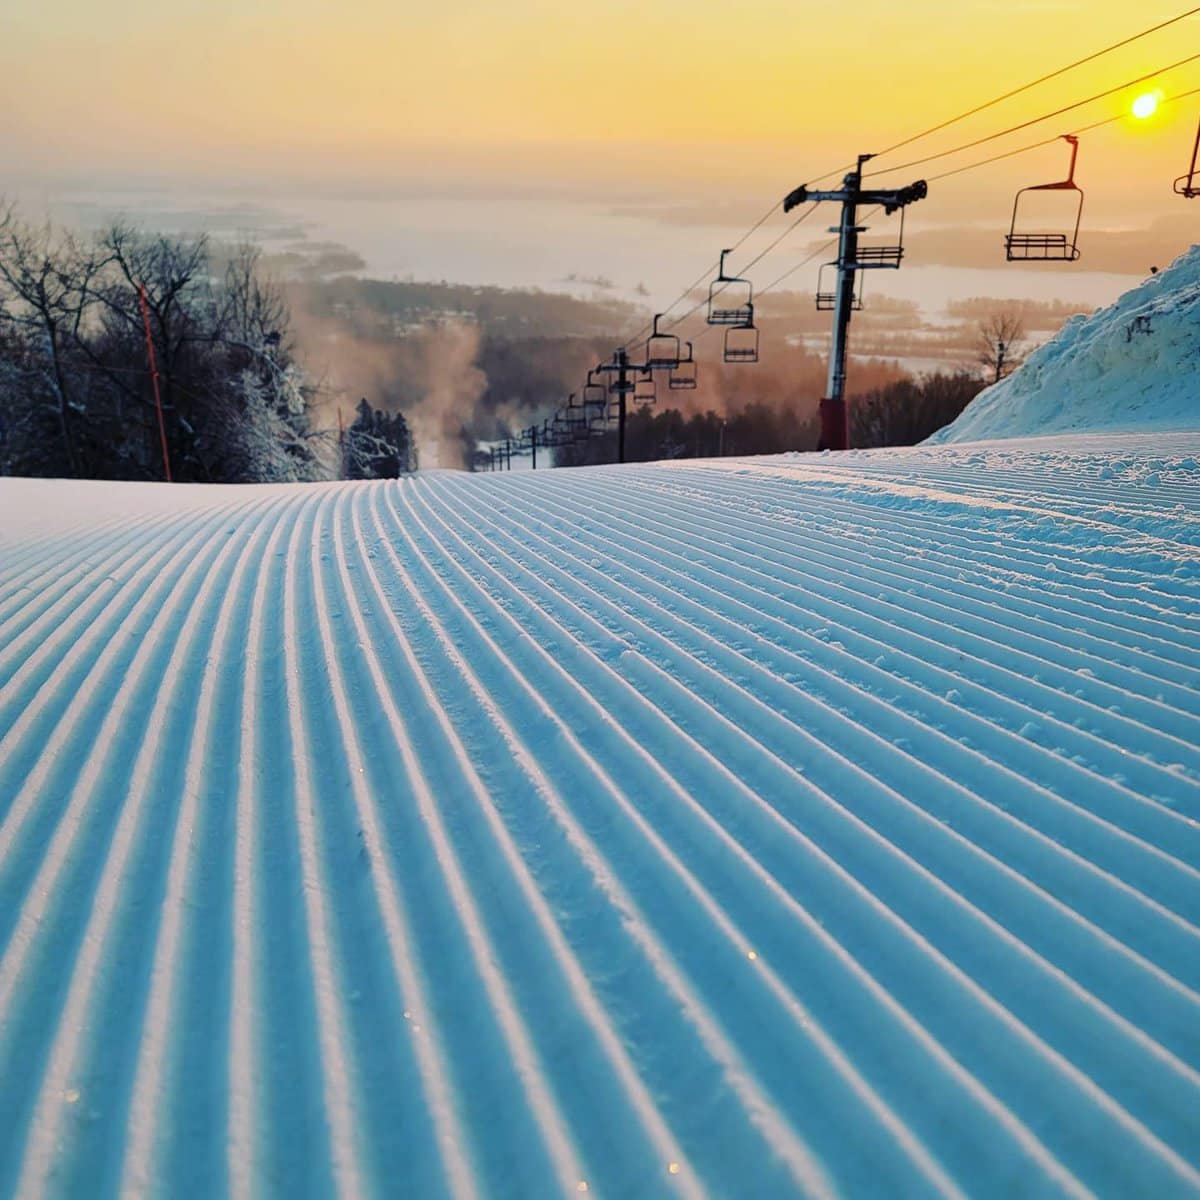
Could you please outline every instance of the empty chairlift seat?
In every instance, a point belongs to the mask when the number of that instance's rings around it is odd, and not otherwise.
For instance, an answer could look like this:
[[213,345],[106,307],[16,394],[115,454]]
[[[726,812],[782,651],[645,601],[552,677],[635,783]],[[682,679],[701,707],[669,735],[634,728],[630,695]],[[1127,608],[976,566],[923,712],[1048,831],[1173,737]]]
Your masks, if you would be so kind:
[[752,316],[747,324],[727,327],[725,338],[723,358],[726,363],[755,363],[759,361],[759,329],[753,324]]
[[708,300],[707,323],[711,325],[745,326],[753,323],[753,290],[749,280],[726,274],[725,260],[730,250],[726,249],[721,252],[718,276],[710,285]]
[[680,363],[681,347],[679,336],[672,334],[659,332],[659,320],[663,314],[655,314],[653,320],[653,331],[646,344],[646,366],[648,370],[672,370]]
[[608,390],[603,380],[597,378],[595,370],[589,370],[586,382],[582,392],[582,401],[585,408],[603,410],[608,403]]
[[675,367],[671,371],[668,378],[668,390],[694,390],[697,386],[697,366],[694,356],[693,344],[689,340],[686,344],[686,353],[682,355]]
[[[1062,135],[1072,148],[1068,175],[1066,179],[1048,184],[1035,185],[1021,189],[1015,197],[1010,232],[1005,236],[1007,261],[1077,261],[1080,256],[1078,241],[1084,197],[1082,189],[1075,183],[1074,178],[1078,149],[1078,138],[1073,135]],[[1031,232],[1018,229],[1023,199],[1033,192],[1066,192],[1072,194],[1071,209],[1067,214],[1066,229],[1060,232]]]
[[645,374],[639,377],[634,384],[633,401],[635,405],[653,405],[656,400],[656,386],[652,375],[647,370]]
[[[821,311],[833,311],[836,307],[837,292],[836,287],[836,273],[838,266],[837,260],[822,265],[819,271],[816,295],[816,310]],[[860,272],[856,272],[856,288],[851,304],[853,311],[860,311],[863,307],[863,287],[865,276]],[[832,278],[828,277],[827,272],[833,272]]]

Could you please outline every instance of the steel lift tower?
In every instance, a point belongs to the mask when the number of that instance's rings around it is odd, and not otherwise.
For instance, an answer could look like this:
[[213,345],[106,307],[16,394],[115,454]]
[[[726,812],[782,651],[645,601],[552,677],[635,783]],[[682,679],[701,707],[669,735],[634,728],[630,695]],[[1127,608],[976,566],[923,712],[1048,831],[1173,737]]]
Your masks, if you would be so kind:
[[[782,202],[785,213],[806,202],[832,201],[843,205],[840,225],[829,230],[839,235],[833,338],[830,357],[827,394],[820,404],[821,431],[819,448],[835,450],[849,449],[849,426],[845,397],[846,363],[849,326],[856,303],[857,272],[869,269],[899,269],[903,256],[903,210],[910,204],[925,198],[929,189],[923,179],[901,189],[862,189],[862,168],[874,155],[858,156],[856,167],[844,177],[843,188],[832,191],[810,190],[805,184],[791,192]],[[901,230],[897,244],[881,246],[859,246],[859,236],[867,228],[857,223],[859,207],[864,205],[882,206],[887,214],[901,211]]]

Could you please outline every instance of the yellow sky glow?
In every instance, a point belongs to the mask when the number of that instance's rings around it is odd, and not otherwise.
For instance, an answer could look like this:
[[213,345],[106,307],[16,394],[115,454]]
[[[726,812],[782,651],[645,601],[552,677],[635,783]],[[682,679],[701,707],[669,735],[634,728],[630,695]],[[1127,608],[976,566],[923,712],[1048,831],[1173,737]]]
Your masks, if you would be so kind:
[[[458,0],[433,5],[377,0],[338,5],[329,0],[177,0],[173,3],[9,0],[0,16],[0,139],[11,164],[58,168],[303,170],[396,178],[410,165],[465,176],[528,172],[543,179],[596,178],[641,185],[711,179],[720,184],[784,178],[832,165],[861,149],[872,149],[1181,10],[1177,0],[1131,7],[1108,0],[862,0],[851,9],[838,0],[743,0],[737,5],[666,0],[650,7],[614,0],[567,6],[547,0],[514,0],[506,5]],[[1200,22],[1189,20],[920,145],[922,152],[940,148],[1134,77],[1200,49]],[[1162,110],[1155,122],[1119,124],[1085,140],[1079,168],[1086,178],[1136,192],[1143,173],[1147,197],[1180,156],[1200,106],[1200,96]],[[1142,86],[978,152],[979,156],[1129,111]],[[1168,95],[1200,85],[1199,62],[1154,81]],[[994,170],[1005,182],[1056,161],[1053,151]],[[968,175],[950,191],[969,197],[979,179]]]

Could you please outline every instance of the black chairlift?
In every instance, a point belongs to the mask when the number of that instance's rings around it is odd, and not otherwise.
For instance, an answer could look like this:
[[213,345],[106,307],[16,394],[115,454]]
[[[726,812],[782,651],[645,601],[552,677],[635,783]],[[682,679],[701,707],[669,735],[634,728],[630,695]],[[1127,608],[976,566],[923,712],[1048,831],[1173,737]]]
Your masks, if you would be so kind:
[[747,324],[727,327],[725,337],[723,359],[726,363],[755,363],[759,361],[759,330],[750,320]]
[[587,409],[581,402],[577,403],[575,394],[571,392],[563,413],[564,419],[571,433],[575,434],[581,429],[586,429],[589,418]]
[[[830,269],[836,272],[838,265],[837,260],[822,265],[819,271],[815,300],[817,311],[833,311],[836,307],[836,280],[832,291],[826,283],[826,271]],[[860,272],[856,272],[856,291],[852,301],[852,311],[860,311],[863,307],[863,287],[865,276]]]
[[1174,181],[1174,189],[1175,193],[1188,199],[1195,198],[1200,195],[1200,183],[1197,179],[1198,163],[1198,156],[1200,156],[1200,125],[1198,125],[1197,132],[1188,172]]
[[567,439],[567,435],[560,422],[556,419],[545,422],[541,441],[544,446],[551,448],[561,447]]
[[659,332],[659,321],[663,314],[654,314],[653,323],[653,332],[646,342],[646,366],[648,370],[672,370],[680,363],[681,353],[681,344],[678,335]]
[[707,324],[712,325],[744,326],[753,322],[753,290],[749,280],[727,275],[725,271],[725,259],[730,250],[726,249],[721,252],[718,277],[710,285],[708,301]]
[[634,405],[653,405],[656,401],[656,384],[648,369],[645,374],[636,380],[632,397]]
[[685,344],[687,348],[686,355],[680,357],[679,361],[671,371],[668,378],[668,390],[695,390],[697,386],[697,366],[691,341]]
[[[1073,182],[1078,151],[1078,138],[1073,135],[1063,135],[1063,139],[1071,145],[1071,157],[1068,175],[1066,180],[1023,188],[1016,194],[1010,231],[1005,240],[1007,261],[1077,261],[1080,256],[1078,240],[1085,193]],[[1077,194],[1074,227],[1071,233],[1037,233],[1017,232],[1018,212],[1022,196],[1032,191],[1069,191]]]
[[[903,206],[899,208],[900,214],[899,228],[895,242],[880,245],[860,244],[856,247],[855,262],[859,270],[872,269],[899,269],[904,256],[904,231],[906,210]],[[894,209],[888,209],[889,216]]]
[[589,370],[586,382],[582,392],[582,401],[585,408],[598,408],[602,409],[606,406],[608,399],[608,389],[604,383],[596,379],[596,374],[594,370]]

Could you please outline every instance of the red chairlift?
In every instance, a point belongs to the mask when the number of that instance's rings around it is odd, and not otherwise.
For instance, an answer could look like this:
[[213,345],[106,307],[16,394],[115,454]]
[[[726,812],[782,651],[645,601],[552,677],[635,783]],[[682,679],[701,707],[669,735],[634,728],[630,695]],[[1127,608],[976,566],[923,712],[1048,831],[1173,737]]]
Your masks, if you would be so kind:
[[677,335],[659,332],[660,313],[653,316],[653,331],[646,343],[646,366],[648,370],[672,370],[679,364],[681,351],[680,339]]
[[[826,283],[826,271],[830,269],[836,272],[838,265],[836,260],[824,264],[819,268],[816,296],[816,310],[821,311],[833,311],[836,307],[836,277],[831,291]],[[852,311],[860,311],[863,307],[863,287],[865,276],[860,272],[856,272],[856,291],[852,301]]]
[[1198,125],[1197,132],[1188,172],[1174,181],[1174,189],[1175,193],[1189,199],[1195,198],[1200,195],[1200,183],[1197,179],[1198,161],[1200,154],[1200,125]]
[[[1071,146],[1070,164],[1067,178],[1061,181],[1046,184],[1029,186],[1018,191],[1015,198],[1010,230],[1005,240],[1007,261],[1077,261],[1080,256],[1078,241],[1084,198],[1084,193],[1074,181],[1079,139],[1074,135],[1062,135]],[[1069,234],[1062,232],[1017,232],[1017,224],[1022,195],[1037,191],[1068,191],[1078,194],[1073,231]]]
[[687,350],[686,355],[681,357],[676,365],[671,371],[668,378],[668,390],[694,390],[697,386],[697,365],[694,356],[693,344],[689,340],[686,344]]
[[752,319],[746,324],[728,327],[725,336],[723,359],[726,363],[755,363],[759,361],[759,332]]
[[749,280],[725,274],[725,259],[730,250],[726,249],[721,252],[718,276],[710,285],[708,303],[707,324],[714,325],[745,326],[753,322],[753,289]]

